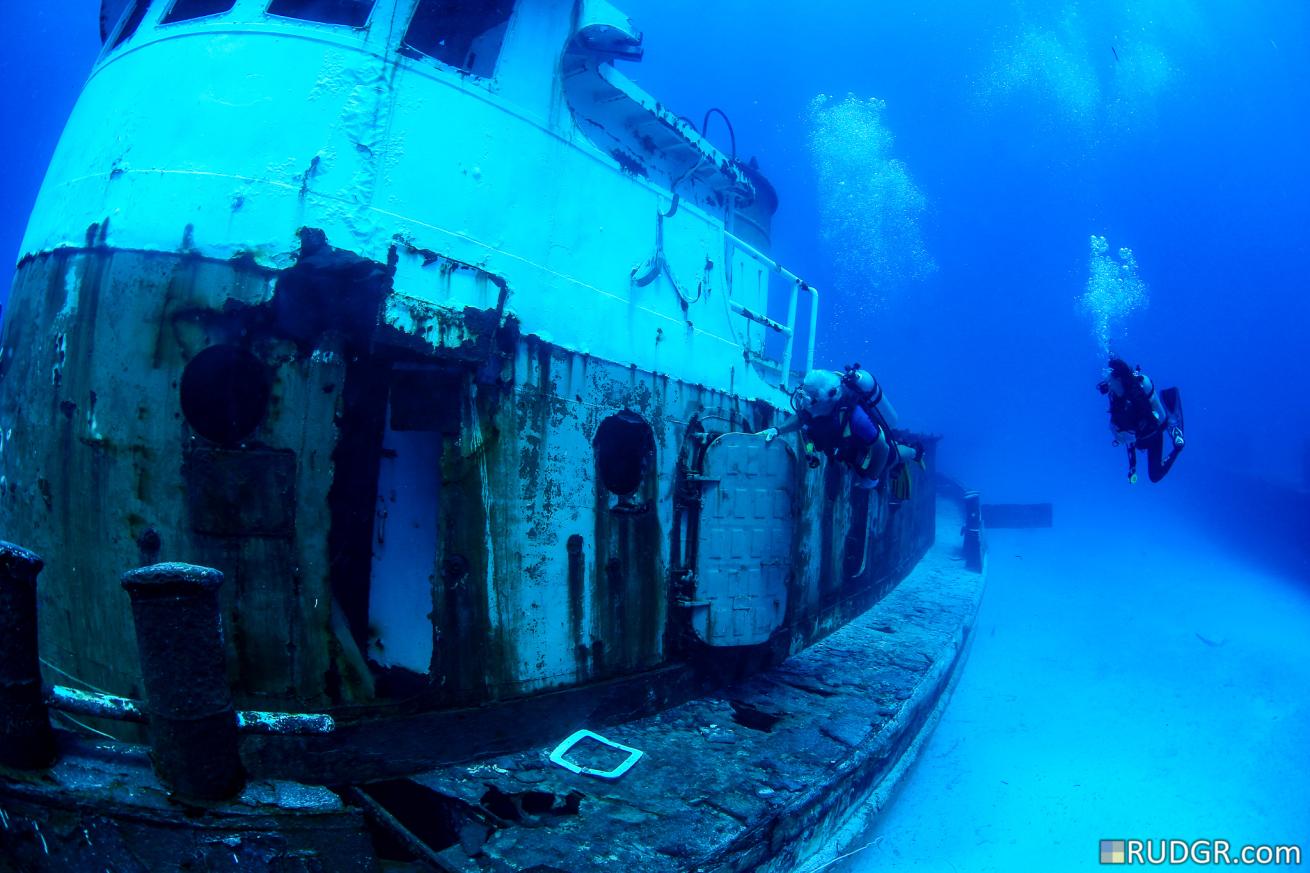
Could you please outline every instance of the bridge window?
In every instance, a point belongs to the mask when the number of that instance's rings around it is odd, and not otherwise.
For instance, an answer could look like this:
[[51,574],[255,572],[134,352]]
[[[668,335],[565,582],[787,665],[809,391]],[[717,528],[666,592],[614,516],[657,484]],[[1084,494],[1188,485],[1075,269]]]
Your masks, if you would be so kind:
[[404,46],[411,51],[434,58],[443,63],[482,77],[491,77],[506,32],[514,0],[420,0],[404,40]]
[[127,14],[123,19],[123,23],[118,34],[115,38],[111,48],[117,48],[136,32],[148,10],[151,0],[134,0]]
[[353,27],[363,27],[367,22],[374,6],[374,0],[272,0],[268,10],[270,14],[328,24],[345,25]]
[[167,24],[199,18],[228,12],[234,7],[236,0],[176,0],[163,18],[161,24]]

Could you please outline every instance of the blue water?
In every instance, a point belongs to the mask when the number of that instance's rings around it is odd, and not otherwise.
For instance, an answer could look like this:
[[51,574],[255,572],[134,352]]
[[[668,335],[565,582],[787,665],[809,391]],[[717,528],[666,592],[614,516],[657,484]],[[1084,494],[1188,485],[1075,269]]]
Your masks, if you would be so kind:
[[[1310,5],[1294,0],[1241,4],[1175,0],[906,4],[629,0],[619,3],[645,33],[646,60],[622,69],[674,110],[698,121],[711,106],[730,116],[740,156],[756,155],[781,195],[773,253],[823,291],[818,359],[831,367],[857,360],[877,373],[909,425],[942,435],[940,467],[995,501],[1054,501],[1058,525],[1046,533],[998,533],[982,634],[955,703],[896,808],[868,856],[899,841],[877,864],[904,869],[1086,868],[1096,838],[1133,834],[1134,821],[1219,838],[1232,831],[1310,847],[1310,788],[1304,783],[1310,727],[1305,664],[1310,661],[1310,571],[1296,541],[1310,537],[1305,517],[1290,519],[1284,496],[1310,486],[1310,370],[1303,353],[1310,303]],[[5,129],[0,252],[16,256],[25,220],[63,122],[99,47],[95,1],[8,5],[10,47],[0,58]],[[1077,305],[1089,282],[1091,235],[1131,250],[1148,302],[1109,324],[1111,347],[1185,397],[1188,447],[1163,484],[1128,486],[1122,449],[1111,447],[1098,382],[1104,355],[1092,316]],[[1093,755],[1095,735],[1071,727],[1078,700],[1092,700],[1090,722],[1111,734],[1109,752]],[[1115,701],[1163,697],[1187,717],[1114,710]],[[1132,780],[1108,778],[1128,750],[1170,757],[1164,775],[1136,754]],[[1000,795],[998,760],[1012,763],[1027,791]],[[938,832],[951,815],[977,840],[948,840]],[[708,135],[727,150],[727,128],[714,118]],[[1225,701],[1219,712],[1195,709],[1208,693]],[[1196,633],[1227,641],[1221,648],[1197,643]],[[1210,778],[1216,758],[1235,766]],[[1249,762],[1260,778],[1233,774]],[[1067,609],[1049,594],[1068,589]]]
[[[945,466],[998,499],[1077,496],[1104,483],[1117,486],[1124,459],[1107,445],[1095,383],[1101,356],[1075,301],[1087,282],[1090,233],[1134,250],[1151,304],[1121,327],[1116,348],[1163,383],[1182,386],[1188,414],[1187,476],[1198,477],[1237,467],[1301,482],[1310,418],[1302,337],[1310,315],[1310,164],[1304,158],[1310,135],[1310,8],[1302,3],[1218,4],[1168,0],[1096,3],[927,4],[817,3],[799,15],[790,4],[649,2],[626,4],[647,34],[648,58],[632,72],[639,82],[697,121],[708,105],[722,106],[734,120],[739,150],[758,155],[782,194],[775,251],[854,313],[871,285],[882,285],[890,303],[821,330],[821,357],[834,364],[855,358],[875,368],[912,421],[949,435],[942,447]],[[927,202],[918,230],[938,269],[924,280],[868,275],[866,284],[836,282],[816,218],[829,191],[816,189],[815,150],[807,140],[806,107],[817,93],[883,99],[893,158],[903,162]],[[861,152],[858,144],[828,143],[828,150]],[[728,139],[714,120],[710,135],[725,147]]]
[[[676,110],[698,121],[712,105],[729,114],[741,155],[756,155],[782,195],[774,236],[777,257],[825,292],[819,359],[834,366],[857,359],[876,371],[911,424],[945,434],[943,466],[998,499],[1076,498],[1120,482],[1124,459],[1108,445],[1096,383],[1102,355],[1076,299],[1086,289],[1090,234],[1134,250],[1150,303],[1119,326],[1114,347],[1165,385],[1182,386],[1188,414],[1187,476],[1202,479],[1234,468],[1300,484],[1310,435],[1310,370],[1299,351],[1310,308],[1310,165],[1303,154],[1310,134],[1310,8],[1296,0],[1244,6],[1168,0],[1088,4],[1018,3],[999,13],[979,4],[943,3],[921,11],[829,1],[801,14],[779,4],[634,0],[623,5],[646,35],[647,59],[622,68]],[[5,139],[0,251],[13,255],[52,146],[98,49],[97,2],[64,0],[56,4],[15,4],[8,10],[15,39],[0,61]],[[824,159],[841,169],[898,162],[924,202],[909,228],[936,269],[922,277],[909,255],[876,270],[836,272],[832,262],[859,237],[859,201],[844,236],[826,240],[820,218],[835,195],[818,184]],[[885,101],[879,122],[891,145],[873,156],[854,137],[812,142],[812,104],[818,94]],[[897,207],[905,199],[893,190],[865,205]],[[709,136],[727,149],[726,127],[715,117]],[[897,219],[880,232],[869,219],[865,239],[898,231]]]

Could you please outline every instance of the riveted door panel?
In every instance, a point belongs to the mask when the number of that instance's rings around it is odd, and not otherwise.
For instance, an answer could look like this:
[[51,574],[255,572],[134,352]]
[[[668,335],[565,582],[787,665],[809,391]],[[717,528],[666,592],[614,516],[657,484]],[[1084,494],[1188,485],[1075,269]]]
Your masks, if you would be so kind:
[[733,433],[717,438],[707,449],[703,469],[704,497],[699,526],[698,569],[693,629],[704,642],[718,647],[762,644],[781,626],[785,616],[795,523],[795,455],[782,439],[768,443],[755,434]]

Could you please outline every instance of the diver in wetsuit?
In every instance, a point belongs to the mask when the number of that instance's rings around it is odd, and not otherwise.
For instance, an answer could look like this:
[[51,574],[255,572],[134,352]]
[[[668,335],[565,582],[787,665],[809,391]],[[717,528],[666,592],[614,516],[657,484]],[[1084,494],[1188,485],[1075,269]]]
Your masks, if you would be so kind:
[[[1108,363],[1110,372],[1107,378],[1098,385],[1098,389],[1109,398],[1110,427],[1115,436],[1115,445],[1126,444],[1129,458],[1129,483],[1136,483],[1137,450],[1145,451],[1148,456],[1148,474],[1151,482],[1159,482],[1169,471],[1181,453],[1185,442],[1183,434],[1183,413],[1180,394],[1176,387],[1157,391],[1150,378],[1121,359],[1112,357]],[[1168,457],[1163,458],[1164,442],[1167,436],[1173,446]]]
[[797,416],[784,425],[762,431],[768,442],[781,433],[802,432],[807,457],[812,466],[817,466],[819,453],[844,463],[855,473],[855,486],[862,488],[874,488],[887,478],[887,473],[895,473],[898,483],[905,461],[922,461],[923,446],[898,445],[891,433],[898,421],[895,411],[875,378],[857,364],[846,368],[845,374],[822,370],[810,370],[791,398]]

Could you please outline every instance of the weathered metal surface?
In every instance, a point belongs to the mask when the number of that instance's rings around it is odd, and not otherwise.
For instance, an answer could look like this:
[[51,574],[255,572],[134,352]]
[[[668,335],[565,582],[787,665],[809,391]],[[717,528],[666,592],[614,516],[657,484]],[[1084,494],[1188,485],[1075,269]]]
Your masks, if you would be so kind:
[[[667,562],[683,448],[696,428],[759,430],[776,419],[772,408],[718,391],[580,355],[508,329],[511,317],[413,308],[404,333],[384,324],[367,350],[362,326],[344,329],[335,310],[308,315],[304,287],[341,288],[345,299],[382,299],[386,270],[327,250],[319,240],[300,269],[278,277],[244,264],[94,249],[29,259],[22,268],[0,347],[0,416],[6,424],[0,521],[11,535],[59,557],[48,567],[42,637],[52,664],[108,692],[134,696],[138,680],[125,601],[101,583],[118,569],[148,559],[182,557],[216,567],[232,579],[222,595],[231,679],[240,705],[292,709],[423,693],[431,706],[478,703],[622,675],[687,656],[679,640],[681,612],[670,613],[668,578],[689,556]],[[878,494],[866,513],[842,469],[831,466],[799,474],[784,635],[773,642],[779,656],[800,650],[864,609],[906,572],[931,539],[931,502],[916,500],[892,510]],[[438,509],[436,538],[411,558],[418,580],[432,579],[430,606],[410,599],[411,621],[431,611],[432,664],[378,674],[367,665],[371,603],[384,603],[392,576],[373,572],[380,470],[397,409],[401,427],[439,427],[440,469],[425,482],[407,474],[405,484]],[[187,361],[222,343],[243,345],[269,370],[270,408],[249,439],[230,447],[211,445],[187,426],[177,386]],[[593,441],[603,421],[626,409],[650,425],[654,449],[635,494],[622,500],[603,486]],[[406,345],[404,338],[430,337],[434,318],[463,325],[458,346]],[[842,575],[854,548],[865,571]],[[416,382],[421,362],[440,373]],[[89,512],[103,520],[97,528],[78,523]],[[434,389],[425,406],[411,393]]]
[[[773,665],[847,622],[871,606],[907,574],[933,542],[934,509],[923,505],[933,498],[931,473],[914,469],[915,498],[893,509],[879,503],[879,525],[870,536],[893,538],[887,548],[868,547],[873,555],[862,576],[844,580],[839,576],[830,583],[831,598],[796,585],[789,593],[788,622],[767,645],[726,649],[691,648],[678,632],[688,617],[676,613],[670,617],[670,666],[603,681],[580,684],[564,690],[507,699],[496,706],[452,707],[422,711],[434,701],[415,698],[404,704],[364,706],[338,711],[338,728],[332,738],[301,737],[248,739],[245,744],[246,764],[257,774],[335,782],[403,774],[432,764],[471,760],[529,745],[547,729],[567,733],[581,723],[603,727],[646,716]],[[801,515],[800,524],[828,528],[827,513],[850,505],[845,500],[832,507],[812,506]],[[570,549],[571,536],[565,543],[562,574],[572,573],[584,555]],[[797,576],[818,576],[818,560],[799,567]],[[553,577],[562,592],[567,586]],[[810,601],[808,610],[795,604]],[[577,626],[568,620],[569,634]]]
[[[742,352],[763,353],[763,336],[726,306],[729,298],[754,311],[767,312],[766,287],[732,278],[755,273],[749,258],[725,244],[724,223],[729,213],[755,199],[748,175],[654,98],[627,82],[622,93],[633,114],[668,132],[673,148],[640,136],[631,150],[592,141],[591,102],[570,83],[613,89],[603,77],[622,79],[602,57],[587,58],[587,72],[565,77],[564,54],[587,57],[572,38],[576,0],[520,0],[495,63],[495,79],[480,78],[400,48],[413,4],[405,0],[377,0],[369,28],[342,28],[266,14],[267,3],[240,3],[220,16],[160,25],[169,4],[151,3],[133,37],[100,57],[55,152],[22,246],[24,257],[82,244],[87,226],[98,224],[102,244],[116,249],[191,253],[224,262],[240,257],[269,270],[295,263],[300,227],[320,227],[335,244],[375,263],[385,263],[393,246],[402,249],[395,288],[407,297],[453,310],[492,308],[484,287],[448,264],[473,265],[514,287],[513,314],[562,348],[708,385],[723,385],[735,366],[735,393],[785,404],[775,377],[742,365]],[[631,268],[650,255],[659,214],[668,211],[675,179],[680,206],[665,227],[665,255],[690,296],[685,301],[666,280],[630,288]],[[618,118],[601,138],[630,136]],[[451,136],[443,119],[480,135]],[[150,101],[122,97],[150,92]],[[705,170],[684,179],[688,167]],[[223,51],[207,48],[218,37]]]
[[111,870],[132,873],[172,870],[247,870],[259,873],[317,873],[321,871],[372,873],[379,866],[360,811],[347,806],[327,788],[275,781],[251,782],[234,800],[197,807],[179,803],[157,779],[143,748],[108,742],[74,743],[66,736],[60,760],[38,780],[0,779],[0,867],[17,870],[56,871]]
[[152,759],[162,779],[182,797],[207,800],[225,799],[237,793],[244,781],[237,748],[236,719],[224,661],[223,631],[217,594],[224,577],[214,569],[166,562],[127,572],[121,582],[130,597],[143,673]]
[[296,500],[295,489],[296,456],[293,452],[255,449],[233,450],[214,447],[194,449],[186,455],[183,471],[188,490],[188,504],[192,509],[192,526],[195,533],[217,537],[289,537],[294,533]]
[[335,729],[335,721],[330,715],[315,713],[288,713],[239,710],[236,714],[238,731],[243,733],[264,734],[331,734]]
[[146,723],[147,716],[139,701],[119,696],[55,685],[48,689],[45,696],[48,704],[51,708],[73,714],[136,723]]
[[969,491],[964,494],[965,519],[964,524],[964,551],[967,567],[977,572],[981,572],[985,564],[987,546],[985,524],[982,509],[981,498],[978,492]]
[[692,626],[700,640],[717,647],[763,644],[783,624],[787,604],[795,519],[799,512],[795,502],[796,461],[793,450],[783,442],[767,443],[762,436],[750,434],[726,434],[709,445],[703,467],[704,506],[700,518],[699,570],[696,587],[697,603],[705,603],[703,622],[700,606],[692,607]]
[[[768,425],[785,402],[776,373],[758,369],[764,338],[736,310],[767,312],[772,268],[724,231],[757,182],[569,37],[571,2],[520,2],[497,64],[497,93],[468,95],[484,83],[384,49],[403,38],[406,15],[358,32],[326,29],[242,4],[221,16],[231,51],[193,53],[211,32],[187,20],[160,27],[161,7],[150,7],[129,42],[102,57],[62,140],[32,219],[0,346],[0,528],[58,557],[41,621],[47,661],[87,684],[130,697],[139,681],[126,602],[107,595],[104,580],[135,564],[176,558],[218,568],[230,581],[221,594],[230,677],[240,704],[302,709],[422,695],[433,705],[477,703],[628,674],[684,656],[668,584],[668,559],[678,458],[693,422],[710,412],[749,430]],[[635,176],[582,134],[587,83],[622,92],[628,109],[669,133],[671,146],[634,146],[664,184]],[[595,435],[606,418],[634,414],[649,425],[655,450],[633,499],[611,496],[597,477]],[[818,610],[810,592],[827,579],[801,535],[790,652],[838,625],[853,601],[827,598]],[[660,258],[689,288],[632,284],[632,266],[646,256],[658,228]],[[797,529],[845,528],[841,477],[830,472],[817,513]],[[405,143],[433,116],[450,114],[490,136]],[[384,505],[402,477],[409,503],[394,510],[423,532],[402,546]],[[186,137],[163,137],[173,106],[197,104],[208,108],[190,118]],[[145,83],[175,93],[122,105],[116,96]],[[279,80],[280,110],[259,98],[264,74]],[[431,476],[397,463],[399,439],[417,465],[439,463]],[[552,78],[565,45],[582,64]],[[687,162],[707,172],[682,180]],[[678,177],[678,207],[665,202]],[[110,112],[117,136],[102,136]],[[801,497],[818,497],[810,476]]]
[[550,734],[532,750],[415,775],[404,810],[414,817],[444,822],[431,836],[443,862],[460,871],[558,869],[579,873],[624,869],[666,873],[678,871],[788,871],[802,869],[808,855],[830,842],[845,817],[872,796],[885,800],[939,714],[966,659],[985,578],[963,568],[959,544],[960,515],[948,509],[941,528],[948,535],[896,590],[863,616],[780,667],[656,715],[603,730],[609,739],[644,751],[643,758],[621,779],[611,782],[576,775],[549,763],[548,753],[569,731]]
[[[41,782],[0,779],[1,853],[32,868],[84,869],[95,863],[121,869],[167,869],[179,863],[259,870],[370,870],[378,860],[401,861],[418,856],[439,868],[459,871],[561,869],[579,873],[624,868],[655,873],[682,871],[782,871],[800,869],[810,852],[829,846],[844,817],[873,797],[883,804],[923,743],[963,666],[984,586],[983,576],[966,570],[956,536],[963,518],[951,509],[940,520],[945,536],[906,580],[865,615],[784,664],[678,706],[623,719],[604,734],[645,754],[621,780],[602,783],[549,764],[548,754],[558,740],[603,713],[572,711],[566,725],[540,719],[531,749],[367,784],[348,794],[352,807],[322,789],[276,781],[252,781],[235,801],[207,806],[201,818],[170,803],[140,750],[118,744],[69,744],[68,752]],[[570,705],[543,694],[541,714]],[[391,755],[389,743],[373,743],[373,754]],[[374,842],[366,835],[365,818],[373,822]],[[424,734],[424,740],[439,744],[446,736]]]
[[54,742],[42,693],[38,655],[37,578],[43,567],[43,561],[35,553],[0,540],[0,765],[23,768],[40,768],[49,763],[54,753]]
[[[48,706],[63,712],[113,720],[140,723],[147,722],[147,715],[140,702],[127,698],[55,685],[49,688],[45,695]],[[236,711],[236,725],[239,732],[262,734],[296,734],[300,733],[321,734],[331,733],[335,727],[335,720],[327,714],[248,711]]]

